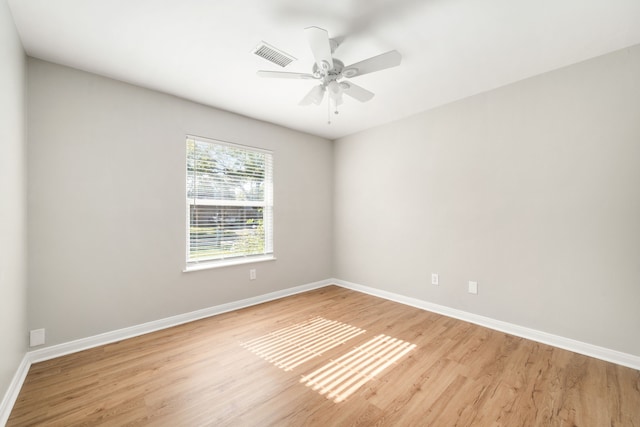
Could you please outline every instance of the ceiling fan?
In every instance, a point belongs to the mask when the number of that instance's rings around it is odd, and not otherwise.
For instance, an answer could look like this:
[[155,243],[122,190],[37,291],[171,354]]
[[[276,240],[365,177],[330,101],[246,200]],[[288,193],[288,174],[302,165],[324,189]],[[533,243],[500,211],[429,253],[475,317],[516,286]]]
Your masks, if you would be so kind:
[[347,95],[361,102],[368,102],[375,94],[343,78],[349,79],[377,71],[397,66],[401,63],[401,54],[395,50],[389,51],[353,64],[346,66],[338,59],[331,56],[339,44],[334,39],[330,39],[326,30],[313,26],[304,29],[315,60],[311,73],[304,73],[269,71],[260,70],[256,73],[261,77],[274,78],[307,79],[319,80],[319,84],[313,87],[298,104],[304,106],[313,104],[320,105],[323,101],[325,92],[328,92],[329,100],[333,102],[337,114],[337,106],[343,103],[342,94]]

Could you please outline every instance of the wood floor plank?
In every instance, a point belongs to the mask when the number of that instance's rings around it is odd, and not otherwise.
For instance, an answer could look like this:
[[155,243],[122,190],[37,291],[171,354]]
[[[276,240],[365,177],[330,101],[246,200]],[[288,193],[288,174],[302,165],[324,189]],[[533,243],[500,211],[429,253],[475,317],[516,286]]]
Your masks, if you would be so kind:
[[[138,426],[414,426],[640,426],[640,371],[634,370],[339,287],[331,286],[178,326],[35,364],[31,367],[9,419],[7,426],[51,425],[56,426]],[[263,339],[277,331],[303,326],[318,317],[364,330],[330,346],[319,334],[304,332],[304,339],[284,341]],[[283,351],[314,354],[284,370],[247,348],[247,342],[260,342],[262,351],[274,341],[272,353]],[[336,403],[334,397],[343,391],[351,391],[344,402]],[[308,384],[303,380],[315,373],[318,378]],[[394,360],[391,356],[396,352],[403,355]]]

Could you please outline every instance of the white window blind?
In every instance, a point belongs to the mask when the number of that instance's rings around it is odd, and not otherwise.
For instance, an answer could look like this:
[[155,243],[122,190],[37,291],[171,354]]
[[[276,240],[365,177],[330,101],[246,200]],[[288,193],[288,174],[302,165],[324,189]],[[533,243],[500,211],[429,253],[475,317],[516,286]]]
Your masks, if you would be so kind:
[[271,152],[223,142],[188,136],[186,142],[187,171],[186,182],[187,213],[188,219],[187,265],[191,265],[232,258],[264,256],[273,253],[273,157]]

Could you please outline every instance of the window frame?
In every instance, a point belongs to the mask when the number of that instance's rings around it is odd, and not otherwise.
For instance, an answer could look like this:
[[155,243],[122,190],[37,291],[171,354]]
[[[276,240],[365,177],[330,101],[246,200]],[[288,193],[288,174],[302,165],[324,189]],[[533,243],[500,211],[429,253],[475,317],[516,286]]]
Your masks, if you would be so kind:
[[[270,150],[227,141],[187,134],[185,138],[185,153],[184,157],[185,163],[184,167],[185,175],[184,191],[185,203],[185,265],[184,272],[194,271],[242,264],[269,261],[275,260],[274,243],[274,203],[273,186],[274,164],[274,152]],[[189,155],[188,146],[190,140],[198,142],[221,146],[263,154],[269,156],[270,166],[265,168],[265,187],[263,207],[268,209],[263,209],[263,219],[265,230],[265,237],[264,252],[257,254],[222,256],[198,261],[190,260],[191,240],[191,206],[198,205],[193,203],[196,199],[189,196],[188,180],[190,172],[188,168]],[[229,207],[235,203],[227,201],[227,203],[219,204],[212,204],[212,206]]]

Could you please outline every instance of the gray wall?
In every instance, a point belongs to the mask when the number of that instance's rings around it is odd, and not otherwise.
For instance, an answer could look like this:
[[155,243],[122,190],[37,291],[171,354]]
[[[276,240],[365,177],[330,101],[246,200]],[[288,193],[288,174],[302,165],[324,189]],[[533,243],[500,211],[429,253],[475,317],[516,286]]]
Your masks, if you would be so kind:
[[0,401],[4,394],[22,359],[27,347],[26,307],[26,186],[26,159],[24,88],[25,58],[6,0],[0,0],[0,205],[0,378]]
[[[28,328],[47,328],[48,346],[256,295],[335,277],[633,354],[639,355],[640,243],[640,47],[634,47],[526,80],[362,133],[332,142],[36,59],[28,59],[28,249],[30,274]],[[184,135],[188,133],[275,150],[276,261],[257,264],[258,281],[248,281],[248,265],[184,273]],[[466,293],[466,280],[478,280],[480,291],[476,297]],[[429,285],[430,272],[440,273],[441,286]]]
[[[253,296],[326,279],[332,276],[332,142],[327,140],[250,119],[102,77],[34,59],[28,59],[28,182],[30,287],[29,292],[29,328],[46,328],[48,346]],[[185,134],[191,134],[274,150],[275,261],[185,273]],[[249,281],[249,268],[257,268],[257,280]]]
[[[335,277],[640,356],[640,46],[635,46],[479,95],[335,142]],[[479,281],[479,294],[475,296],[466,292],[468,279]],[[440,286],[430,285],[430,272],[440,273]]]

